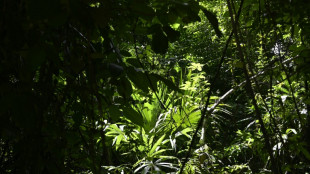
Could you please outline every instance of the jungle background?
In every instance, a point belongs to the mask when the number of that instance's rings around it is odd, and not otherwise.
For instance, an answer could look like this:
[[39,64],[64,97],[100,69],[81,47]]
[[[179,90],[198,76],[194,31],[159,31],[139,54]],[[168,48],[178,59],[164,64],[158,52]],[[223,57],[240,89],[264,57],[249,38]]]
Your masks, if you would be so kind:
[[309,90],[310,56],[310,2],[298,0],[121,0],[1,0],[0,6],[0,173],[161,173],[305,173],[310,172],[310,94]]

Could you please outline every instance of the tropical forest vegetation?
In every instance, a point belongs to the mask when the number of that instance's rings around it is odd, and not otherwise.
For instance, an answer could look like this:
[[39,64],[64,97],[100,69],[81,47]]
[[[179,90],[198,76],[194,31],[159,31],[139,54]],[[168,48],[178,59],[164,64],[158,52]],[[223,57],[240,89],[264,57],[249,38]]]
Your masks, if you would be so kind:
[[125,173],[216,174],[247,173],[302,174],[310,172],[310,3],[304,0],[29,0],[0,0],[0,173],[50,174],[77,173],[86,174]]

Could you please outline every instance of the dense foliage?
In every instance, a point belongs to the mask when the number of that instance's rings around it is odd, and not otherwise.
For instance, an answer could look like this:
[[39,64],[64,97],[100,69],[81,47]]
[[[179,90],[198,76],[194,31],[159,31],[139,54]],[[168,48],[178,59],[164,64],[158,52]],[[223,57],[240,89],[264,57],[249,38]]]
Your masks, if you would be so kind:
[[310,173],[310,94],[309,90],[310,36],[310,4],[305,1],[289,0],[206,0],[202,1],[188,0],[165,1],[161,0],[1,0],[0,6],[0,173],[208,173]]

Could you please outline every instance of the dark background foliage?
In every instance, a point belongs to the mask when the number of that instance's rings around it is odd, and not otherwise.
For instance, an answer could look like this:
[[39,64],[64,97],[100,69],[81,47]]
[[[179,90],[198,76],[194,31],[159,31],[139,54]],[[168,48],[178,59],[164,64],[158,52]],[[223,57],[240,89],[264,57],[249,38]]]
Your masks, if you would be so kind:
[[266,1],[262,0],[234,1],[210,1],[180,0],[174,1],[146,0],[1,0],[0,8],[0,173],[95,173],[122,172],[167,173],[171,172],[190,173],[309,173],[310,108],[309,89],[309,58],[310,26],[309,21],[310,5],[303,1]]

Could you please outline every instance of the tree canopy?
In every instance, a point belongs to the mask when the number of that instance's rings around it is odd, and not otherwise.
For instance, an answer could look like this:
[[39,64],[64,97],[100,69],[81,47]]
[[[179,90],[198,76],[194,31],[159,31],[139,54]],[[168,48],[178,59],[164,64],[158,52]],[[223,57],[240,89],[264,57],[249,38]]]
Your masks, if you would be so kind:
[[307,1],[287,0],[173,0],[169,1],[157,0],[1,0],[0,6],[0,173],[206,173],[310,173],[310,94],[309,90],[310,68],[310,5]]

